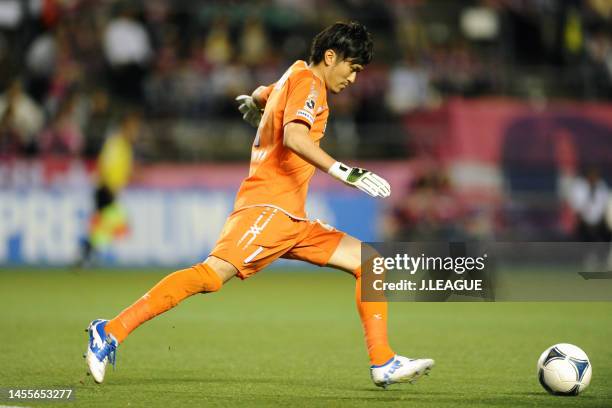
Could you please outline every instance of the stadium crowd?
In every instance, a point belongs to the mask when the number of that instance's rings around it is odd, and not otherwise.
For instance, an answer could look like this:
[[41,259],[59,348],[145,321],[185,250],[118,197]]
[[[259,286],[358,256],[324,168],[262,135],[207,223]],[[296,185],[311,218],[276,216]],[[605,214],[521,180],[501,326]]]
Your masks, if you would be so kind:
[[[398,118],[407,112],[434,106],[450,96],[507,95],[539,99],[558,96],[609,99],[612,95],[612,58],[611,7],[607,1],[491,0],[468,2],[410,0],[321,2],[317,0],[258,2],[184,1],[10,0],[0,3],[0,62],[3,94],[0,99],[0,153],[3,157],[29,155],[95,156],[114,115],[128,105],[137,105],[156,124],[142,140],[144,156],[154,160],[226,159],[243,157],[243,150],[220,152],[206,138],[225,137],[237,141],[248,129],[226,125],[236,118],[234,96],[275,80],[287,64],[308,54],[307,38],[327,23],[350,17],[364,22],[376,35],[376,58],[351,91],[332,100],[336,118],[330,127],[332,138],[331,150],[344,157],[402,157],[419,152],[409,152],[403,140],[409,136]],[[382,141],[375,136],[382,131],[397,137]],[[248,137],[240,144],[248,147]]]

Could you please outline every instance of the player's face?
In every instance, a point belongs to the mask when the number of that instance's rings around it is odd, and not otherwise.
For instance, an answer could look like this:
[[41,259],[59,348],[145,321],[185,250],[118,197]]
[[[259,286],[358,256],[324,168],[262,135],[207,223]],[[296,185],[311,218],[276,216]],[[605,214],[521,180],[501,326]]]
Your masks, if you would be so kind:
[[331,66],[330,73],[328,79],[328,87],[332,93],[338,93],[340,92],[355,82],[358,73],[362,71],[364,67],[360,64],[356,63],[349,59],[341,59]]

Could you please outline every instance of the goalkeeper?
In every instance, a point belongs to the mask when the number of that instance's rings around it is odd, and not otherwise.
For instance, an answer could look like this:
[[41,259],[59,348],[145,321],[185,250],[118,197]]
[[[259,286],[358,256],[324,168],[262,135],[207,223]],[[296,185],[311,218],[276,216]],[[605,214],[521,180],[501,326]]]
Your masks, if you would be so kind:
[[375,384],[382,387],[401,382],[411,382],[429,371],[433,364],[431,359],[411,359],[394,354],[387,340],[387,302],[362,302],[361,297],[361,241],[320,222],[308,220],[304,209],[309,183],[317,167],[351,187],[355,187],[375,198],[387,198],[391,192],[390,185],[382,178],[367,170],[351,167],[335,160],[318,146],[324,134],[328,116],[327,92],[338,93],[354,83],[359,72],[370,62],[372,55],[372,42],[370,34],[362,24],[354,23],[335,23],[314,37],[311,49],[310,62],[296,61],[275,84],[256,89],[251,96],[243,95],[237,98],[243,118],[258,129],[253,143],[249,175],[240,186],[233,211],[227,220],[220,237],[210,255],[204,262],[168,275],[142,297],[110,321],[98,319],[90,323],[87,362],[95,381],[102,383],[108,361],[114,363],[117,346],[136,328],[148,320],[172,308],[189,296],[218,291],[231,277],[248,278],[279,258],[297,259],[321,266],[328,266],[348,272],[356,278],[356,301],[364,332],[371,364],[370,373]]

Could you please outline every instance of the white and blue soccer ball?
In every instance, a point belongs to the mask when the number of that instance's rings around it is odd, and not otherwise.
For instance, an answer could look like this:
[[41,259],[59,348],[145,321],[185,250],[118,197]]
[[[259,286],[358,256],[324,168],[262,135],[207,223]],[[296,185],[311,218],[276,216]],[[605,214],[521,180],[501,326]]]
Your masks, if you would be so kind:
[[587,388],[590,382],[592,373],[592,366],[586,353],[581,349],[575,345],[564,343],[560,343],[552,346],[545,350],[539,358],[537,368],[539,381],[543,388],[551,394],[556,395],[575,396],[579,394]]

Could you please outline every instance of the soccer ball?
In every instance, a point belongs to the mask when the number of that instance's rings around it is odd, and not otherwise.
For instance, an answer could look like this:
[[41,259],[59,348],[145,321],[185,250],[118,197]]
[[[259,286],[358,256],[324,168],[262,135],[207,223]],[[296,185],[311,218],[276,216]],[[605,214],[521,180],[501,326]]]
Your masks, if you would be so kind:
[[576,396],[589,386],[591,378],[592,370],[591,364],[585,352],[575,345],[565,343],[561,343],[552,346],[545,350],[540,357],[537,364],[538,376],[539,381],[545,390],[554,395]]

